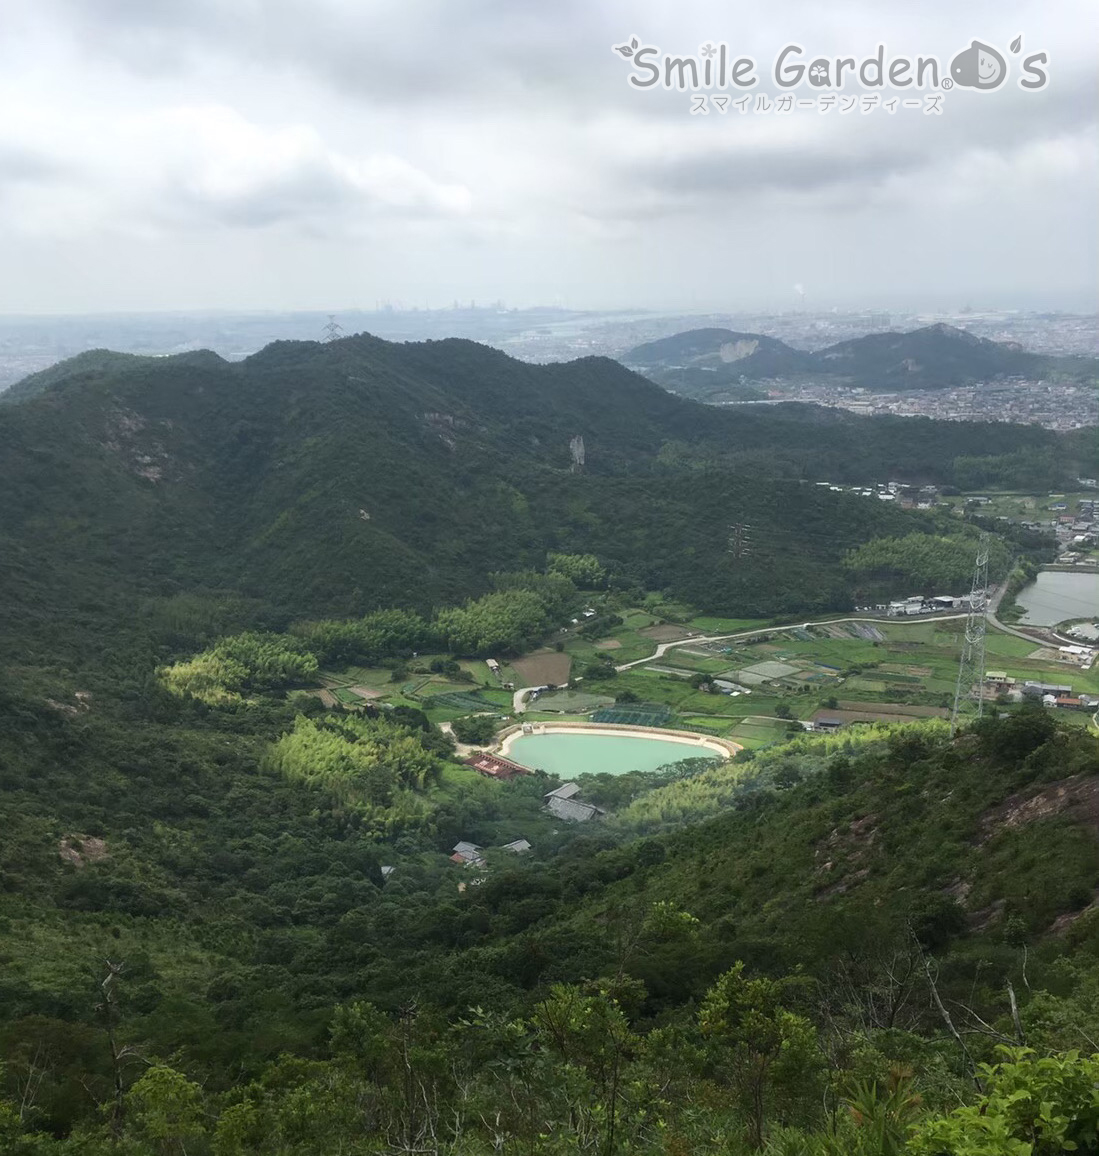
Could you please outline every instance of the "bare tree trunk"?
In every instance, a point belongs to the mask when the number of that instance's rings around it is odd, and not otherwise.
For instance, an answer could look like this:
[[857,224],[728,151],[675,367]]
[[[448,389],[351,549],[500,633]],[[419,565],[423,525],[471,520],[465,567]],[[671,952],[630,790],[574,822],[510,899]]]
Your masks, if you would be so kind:
[[42,1056],[42,1048],[40,1044],[36,1048],[34,1059],[29,1061],[27,1074],[25,1079],[21,1081],[19,1117],[21,1123],[25,1123],[29,1113],[33,1110],[46,1070],[45,1064],[39,1065],[39,1061]]
[[106,960],[107,974],[101,984],[101,989],[104,994],[103,1002],[100,1006],[104,1013],[112,1065],[114,1086],[114,1103],[111,1116],[111,1131],[116,1140],[120,1136],[124,1107],[124,1090],[122,1068],[123,1055],[117,1045],[116,1033],[117,1009],[117,985],[126,964]]
[[928,958],[924,954],[923,964],[932,999],[949,1031],[960,1047],[965,1057],[970,1070],[971,1076],[978,1090],[984,1091],[976,1072],[976,1067],[971,1054],[962,1036],[956,1027],[948,1011],[940,997]]
[[1018,1007],[1015,992],[1012,984],[1009,980],[1007,983],[1007,991],[1009,999],[1012,1018],[1015,1030],[1016,1040],[1020,1046],[1025,1046],[1026,1041]]

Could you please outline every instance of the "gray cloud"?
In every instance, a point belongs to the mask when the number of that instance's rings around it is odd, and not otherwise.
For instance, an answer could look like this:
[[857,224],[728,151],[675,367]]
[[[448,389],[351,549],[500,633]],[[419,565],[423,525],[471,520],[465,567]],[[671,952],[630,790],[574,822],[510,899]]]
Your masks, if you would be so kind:
[[[57,279],[49,270],[85,261],[97,280],[89,302],[142,303],[141,280],[155,281],[171,299],[200,304],[213,292],[222,304],[307,305],[315,295],[445,301],[453,295],[598,304],[727,302],[728,281],[704,265],[670,283],[659,268],[702,246],[755,261],[761,272],[739,299],[802,278],[803,267],[826,269],[837,292],[885,290],[897,274],[874,260],[891,243],[907,253],[906,280],[955,268],[959,285],[1095,285],[1096,69],[1091,53],[1099,16],[1088,0],[1069,0],[1040,11],[1023,0],[960,5],[944,0],[904,9],[863,0],[841,0],[829,9],[797,0],[746,17],[719,0],[670,5],[664,0],[372,0],[7,0],[0,16],[0,107],[19,110],[0,123],[0,261],[24,266],[19,290],[46,303]],[[866,55],[883,39],[892,51],[935,52],[944,60],[978,34],[1000,45],[1021,31],[1028,47],[1051,51],[1051,84],[1046,92],[951,93],[943,116],[689,117],[684,94],[632,91],[612,45],[633,32],[676,53],[721,37],[758,59],[766,91],[771,56],[792,39],[814,52]],[[969,240],[1011,235],[1012,250],[974,256]],[[0,308],[23,308],[22,299],[0,296]]]
[[0,185],[20,183],[34,184],[54,181],[70,174],[70,167],[60,158],[40,150],[0,141]]

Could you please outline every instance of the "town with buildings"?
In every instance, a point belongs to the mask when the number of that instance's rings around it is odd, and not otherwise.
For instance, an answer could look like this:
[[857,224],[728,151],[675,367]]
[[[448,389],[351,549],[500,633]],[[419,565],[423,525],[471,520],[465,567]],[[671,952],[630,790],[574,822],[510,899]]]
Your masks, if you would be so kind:
[[[1020,378],[937,390],[912,390],[900,392],[881,392],[824,382],[802,385],[783,383],[761,383],[773,402],[795,401],[842,409],[864,415],[916,416],[953,421],[1005,422],[1040,426],[1053,430],[1064,431],[1099,425],[1099,392],[1092,386],[1068,382],[1028,381]],[[746,402],[730,404],[761,404]]]

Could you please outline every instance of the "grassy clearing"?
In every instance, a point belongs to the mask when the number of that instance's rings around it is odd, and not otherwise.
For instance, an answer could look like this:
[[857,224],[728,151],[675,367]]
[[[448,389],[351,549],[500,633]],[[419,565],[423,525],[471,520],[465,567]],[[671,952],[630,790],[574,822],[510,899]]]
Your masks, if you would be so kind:
[[702,615],[691,619],[689,625],[692,629],[701,631],[707,634],[730,634],[764,628],[769,625],[769,621],[765,619],[748,619],[730,618]]
[[787,723],[760,718],[744,720],[728,731],[726,737],[750,749],[756,749],[787,738],[789,734]]

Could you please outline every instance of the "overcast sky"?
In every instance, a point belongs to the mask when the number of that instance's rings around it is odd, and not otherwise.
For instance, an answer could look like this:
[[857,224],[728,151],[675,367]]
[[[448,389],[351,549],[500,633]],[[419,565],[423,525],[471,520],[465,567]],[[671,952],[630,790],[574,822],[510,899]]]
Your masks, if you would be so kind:
[[[800,284],[809,304],[1094,306],[1097,277],[1099,6],[1092,0],[887,3],[867,2],[732,4],[724,0],[4,0],[0,4],[0,312],[226,308],[325,309],[462,302],[691,309],[790,308]],[[812,56],[868,56],[884,41],[890,54],[953,56],[976,38],[997,47],[1015,70],[1001,90],[945,92],[941,117],[909,112],[690,115],[687,94],[629,88],[630,63],[611,49],[631,37],[679,55],[718,41],[759,61],[758,93],[778,94],[770,72],[776,52],[793,40]],[[1050,55],[1048,88],[1024,93],[1015,84],[1021,59],[1043,49]],[[1022,34],[1022,52],[1011,57],[1007,45]]]

